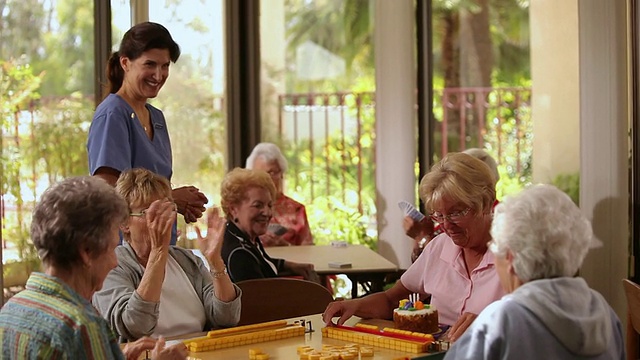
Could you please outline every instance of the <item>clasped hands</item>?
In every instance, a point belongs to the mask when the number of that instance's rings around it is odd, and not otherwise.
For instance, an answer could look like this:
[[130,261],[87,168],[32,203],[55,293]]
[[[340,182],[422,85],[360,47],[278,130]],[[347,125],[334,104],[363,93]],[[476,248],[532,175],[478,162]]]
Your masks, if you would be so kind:
[[172,190],[172,196],[177,206],[178,212],[183,215],[186,223],[192,223],[197,221],[202,216],[205,211],[205,206],[208,202],[207,197],[197,188],[193,186],[184,186]]

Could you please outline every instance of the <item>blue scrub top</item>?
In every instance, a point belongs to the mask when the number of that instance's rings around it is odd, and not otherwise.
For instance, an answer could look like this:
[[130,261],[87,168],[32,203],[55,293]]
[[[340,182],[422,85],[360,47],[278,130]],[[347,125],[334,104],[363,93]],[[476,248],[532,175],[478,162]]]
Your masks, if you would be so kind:
[[[170,181],[172,176],[172,154],[170,140],[165,118],[162,112],[150,104],[146,104],[154,131],[153,139],[149,139],[133,109],[126,101],[116,94],[109,94],[97,108],[92,121],[89,131],[87,146],[90,172],[92,176],[101,167],[109,167],[121,172],[134,168],[144,168],[165,177]],[[173,225],[171,245],[175,245],[177,236],[176,223]]]

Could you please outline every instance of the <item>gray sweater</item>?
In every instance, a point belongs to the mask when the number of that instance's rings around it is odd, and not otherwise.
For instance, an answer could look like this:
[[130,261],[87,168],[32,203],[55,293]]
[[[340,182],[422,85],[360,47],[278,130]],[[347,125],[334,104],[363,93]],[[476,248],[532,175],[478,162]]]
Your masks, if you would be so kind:
[[511,293],[485,308],[466,331],[453,345],[446,355],[444,359],[506,359],[532,360],[547,359],[587,359],[594,360],[625,359],[624,340],[621,324],[616,314],[601,295],[589,287],[584,279],[580,278],[559,277],[559,278],[535,280],[524,284]]
[[[104,282],[102,289],[93,295],[93,304],[107,321],[111,327],[119,336],[121,341],[132,341],[152,334],[157,324],[159,313],[159,302],[149,302],[142,299],[135,290],[139,285],[143,275],[143,268],[138,261],[133,250],[127,242],[116,248],[116,255],[118,259],[118,266],[110,272]],[[215,297],[212,277],[202,261],[189,250],[172,246],[169,250],[169,255],[173,257],[189,278],[195,291],[202,302],[206,312],[206,320],[204,331],[213,328],[229,327],[237,325],[240,318],[241,302],[241,290],[234,284],[237,297],[232,301],[227,303],[220,300]]]

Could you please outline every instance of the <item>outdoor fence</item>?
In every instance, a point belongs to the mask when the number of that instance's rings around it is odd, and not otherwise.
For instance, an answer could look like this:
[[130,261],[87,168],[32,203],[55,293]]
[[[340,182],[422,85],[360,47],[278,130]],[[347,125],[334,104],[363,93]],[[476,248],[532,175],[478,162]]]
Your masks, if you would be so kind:
[[[324,202],[323,206],[317,207],[318,211],[341,211],[346,215],[345,229],[352,220],[349,216],[362,216],[375,217],[375,92],[344,92],[321,94],[287,94],[279,96],[279,115],[277,121],[278,138],[290,165],[287,177],[287,190],[306,204]],[[527,88],[450,88],[434,90],[434,147],[436,160],[449,151],[460,151],[470,147],[480,147],[488,150],[512,177],[522,177],[530,165],[532,148],[531,90]],[[71,132],[76,123],[85,125],[90,116],[92,105],[85,106],[81,112],[74,107],[78,104],[92,104],[91,99],[65,103],[65,98],[36,101],[29,107],[16,112],[2,129],[0,146],[3,161],[8,161],[15,165],[10,171],[19,171],[27,182],[21,185],[25,195],[21,202],[6,193],[8,184],[1,184],[4,191],[0,196],[0,214],[4,230],[16,219],[27,220],[38,192],[54,179],[42,171],[42,155],[32,154],[20,154],[25,143],[41,143],[42,154],[46,154],[46,146],[62,146],[62,142],[53,138],[43,141],[38,137],[53,135],[54,131],[34,133],[35,126],[41,117],[56,118],[52,123],[71,122],[66,129],[57,135],[66,138],[73,136],[84,146],[83,134]],[[224,103],[222,98],[213,104],[221,108]],[[69,163],[72,158],[61,158],[60,163]],[[77,164],[86,163],[84,159],[74,159]],[[43,104],[49,104],[46,110],[42,109]]]
[[[357,209],[362,214],[365,206],[366,189],[375,188],[374,180],[375,148],[375,92],[357,93],[305,94],[287,94],[279,96],[280,112],[278,123],[279,135],[291,168],[287,178],[290,183],[288,187],[307,203],[311,203],[319,196],[337,196],[348,204],[350,196],[355,199]],[[436,160],[451,151],[461,151],[473,147],[484,148],[495,157],[498,163],[504,166],[512,177],[519,177],[530,163],[532,147],[531,94],[530,88],[449,88],[434,90],[434,147]]]

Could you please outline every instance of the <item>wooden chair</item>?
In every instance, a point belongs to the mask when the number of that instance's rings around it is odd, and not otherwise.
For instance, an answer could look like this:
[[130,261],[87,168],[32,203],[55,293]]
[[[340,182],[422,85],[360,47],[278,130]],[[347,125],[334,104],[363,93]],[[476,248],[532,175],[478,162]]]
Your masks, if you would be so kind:
[[627,360],[632,359],[634,360],[638,359],[639,338],[638,337],[640,333],[640,286],[637,284],[627,279],[623,279],[623,285],[628,305],[626,337],[626,344]]
[[289,278],[267,278],[241,281],[236,284],[242,289],[241,308],[241,315],[239,325],[244,325],[322,313],[328,304],[333,301],[333,296],[326,288],[316,283],[304,280]]

